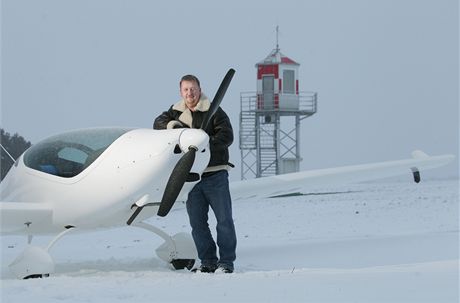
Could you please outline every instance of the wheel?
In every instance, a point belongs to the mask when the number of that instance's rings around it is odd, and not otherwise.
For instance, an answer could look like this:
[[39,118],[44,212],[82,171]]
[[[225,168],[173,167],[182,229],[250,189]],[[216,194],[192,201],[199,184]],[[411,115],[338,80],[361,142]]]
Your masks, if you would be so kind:
[[171,261],[171,263],[176,270],[181,270],[185,268],[189,269],[190,271],[193,267],[195,263],[195,259],[175,259]]

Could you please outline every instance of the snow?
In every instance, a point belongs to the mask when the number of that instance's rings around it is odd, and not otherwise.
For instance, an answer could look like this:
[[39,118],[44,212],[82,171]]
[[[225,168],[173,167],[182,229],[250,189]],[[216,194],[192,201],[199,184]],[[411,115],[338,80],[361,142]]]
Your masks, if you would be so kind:
[[[387,181],[383,183],[369,183],[322,189],[308,195],[234,202],[234,215],[238,238],[236,272],[232,274],[193,274],[186,270],[176,271],[156,257],[154,249],[162,243],[161,239],[142,229],[130,227],[87,233],[70,234],[61,239],[50,251],[56,262],[56,273],[49,278],[24,280],[17,280],[8,272],[8,265],[25,247],[26,237],[1,236],[1,302],[238,302],[459,302],[459,180],[430,180],[417,184],[407,181]],[[148,221],[172,234],[189,230],[188,219],[183,205],[177,205],[166,218],[152,218]],[[46,245],[52,237],[36,237],[34,244]]]

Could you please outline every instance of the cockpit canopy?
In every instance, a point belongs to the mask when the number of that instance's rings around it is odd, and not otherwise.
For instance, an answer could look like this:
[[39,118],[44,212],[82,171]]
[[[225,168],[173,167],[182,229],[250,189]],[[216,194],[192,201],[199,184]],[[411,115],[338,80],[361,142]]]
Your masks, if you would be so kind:
[[73,131],[57,135],[44,140],[38,143],[27,150],[24,156],[24,164],[30,168],[46,173],[66,178],[74,177],[84,170],[92,163],[118,138],[125,133],[131,130],[127,128],[93,128]]

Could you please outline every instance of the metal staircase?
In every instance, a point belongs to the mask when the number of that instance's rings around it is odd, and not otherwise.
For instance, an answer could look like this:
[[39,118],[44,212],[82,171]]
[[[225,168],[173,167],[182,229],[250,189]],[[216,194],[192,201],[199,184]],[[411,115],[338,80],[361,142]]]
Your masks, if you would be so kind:
[[256,116],[255,111],[240,111],[240,141],[239,145],[240,149],[256,149],[256,131],[255,124]]

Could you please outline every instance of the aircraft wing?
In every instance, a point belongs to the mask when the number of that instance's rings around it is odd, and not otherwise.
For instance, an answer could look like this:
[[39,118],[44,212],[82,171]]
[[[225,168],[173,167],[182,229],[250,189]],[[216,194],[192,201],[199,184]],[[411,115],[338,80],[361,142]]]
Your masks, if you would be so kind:
[[413,158],[404,160],[383,162],[316,170],[306,171],[240,181],[230,183],[230,189],[233,200],[267,197],[299,192],[309,190],[323,186],[336,185],[374,180],[406,174],[413,174],[416,182],[419,181],[421,171],[438,167],[445,165],[454,159],[454,155],[429,156],[419,150],[412,153]]
[[49,205],[40,203],[14,202],[2,202],[0,204],[0,234],[7,234],[23,232],[27,234],[27,229],[28,225],[37,226],[44,224],[50,224],[52,221],[53,210]]

